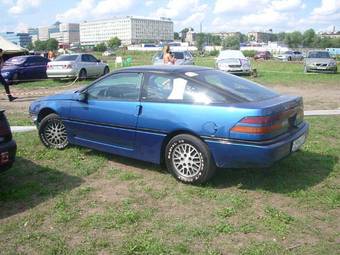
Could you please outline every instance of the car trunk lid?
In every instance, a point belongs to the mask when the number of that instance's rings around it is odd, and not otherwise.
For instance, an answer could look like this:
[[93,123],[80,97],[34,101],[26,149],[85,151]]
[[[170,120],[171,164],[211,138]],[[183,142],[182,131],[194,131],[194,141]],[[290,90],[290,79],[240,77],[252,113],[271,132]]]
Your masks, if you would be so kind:
[[251,116],[247,116],[241,119],[230,131],[230,138],[249,140],[266,140],[271,139],[288,132],[297,129],[303,121],[303,101],[302,97],[288,96],[280,96],[258,102],[243,103],[240,107],[249,108],[257,108],[258,114]]

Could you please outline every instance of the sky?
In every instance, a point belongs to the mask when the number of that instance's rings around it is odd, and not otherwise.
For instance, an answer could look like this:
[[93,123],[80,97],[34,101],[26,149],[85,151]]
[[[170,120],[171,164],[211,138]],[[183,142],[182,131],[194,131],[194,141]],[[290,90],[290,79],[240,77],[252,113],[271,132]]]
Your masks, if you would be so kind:
[[192,27],[199,32],[201,22],[203,32],[240,31],[244,33],[251,31],[266,31],[272,28],[274,32],[291,31],[303,31],[309,28],[313,28],[318,31],[331,31],[334,25],[340,31],[340,0],[222,0],[106,0],[0,0],[0,32],[8,31],[23,32],[29,27],[36,27],[52,24],[56,21],[67,22],[81,22],[87,20],[95,20],[114,17],[129,16],[160,17],[168,17],[174,21],[174,31],[180,31],[186,27]]

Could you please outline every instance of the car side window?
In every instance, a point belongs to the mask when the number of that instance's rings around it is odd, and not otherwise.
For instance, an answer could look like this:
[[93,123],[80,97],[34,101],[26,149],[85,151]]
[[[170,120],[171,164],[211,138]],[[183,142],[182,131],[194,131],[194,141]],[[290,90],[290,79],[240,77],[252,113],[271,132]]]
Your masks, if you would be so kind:
[[143,99],[147,101],[164,102],[176,102],[205,104],[222,103],[226,103],[226,98],[215,91],[211,89],[205,87],[193,81],[185,79],[181,77],[171,77],[166,75],[154,74],[150,74],[146,82],[146,89],[143,93]]
[[97,60],[94,56],[90,55],[88,55],[88,61],[91,62],[97,62]]
[[26,63],[27,63],[27,66],[36,66],[40,64],[38,58],[34,57],[32,57],[28,59]]
[[89,62],[88,55],[84,54],[86,55],[82,55],[81,58],[81,62]]
[[141,73],[118,73],[109,76],[97,82],[91,86],[87,90],[88,98],[89,100],[93,99],[98,100],[139,100],[140,88],[141,87],[142,75]]

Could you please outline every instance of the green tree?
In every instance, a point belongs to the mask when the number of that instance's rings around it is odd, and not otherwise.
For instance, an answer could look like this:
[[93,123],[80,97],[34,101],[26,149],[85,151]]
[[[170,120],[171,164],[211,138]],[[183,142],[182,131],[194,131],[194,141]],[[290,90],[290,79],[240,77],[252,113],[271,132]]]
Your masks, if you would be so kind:
[[101,43],[97,44],[94,48],[95,51],[103,52],[107,50],[107,47],[105,43]]
[[295,31],[291,33],[286,33],[285,35],[284,42],[291,48],[295,48],[299,47],[302,43],[303,37],[300,31]]
[[205,40],[206,38],[205,39],[205,34],[203,33],[200,33],[196,34],[196,45],[199,51],[203,51],[203,48],[206,42]]
[[238,36],[229,36],[225,38],[222,43],[223,49],[228,49],[239,50],[240,48],[240,37]]
[[213,45],[216,46],[221,46],[222,42],[222,40],[220,36],[216,35],[212,36],[211,40]]
[[58,42],[56,39],[52,38],[51,38],[47,40],[46,43],[46,50],[57,50],[58,48],[59,43]]
[[180,38],[179,33],[178,32],[174,32],[174,40],[179,40]]
[[45,51],[47,48],[47,41],[42,41],[38,40],[36,41],[35,41],[34,45],[34,49],[38,51]]
[[27,46],[28,51],[29,50],[33,50],[34,48],[34,46],[32,42],[30,42]]
[[[118,48],[121,44],[121,40],[117,37],[114,37],[110,39],[107,43],[108,47],[112,49]],[[105,48],[104,52],[106,50]]]
[[277,41],[282,42],[284,41],[286,35],[285,32],[281,32],[276,35],[277,39]]
[[317,36],[314,30],[313,29],[310,29],[306,30],[303,34],[303,38],[302,43],[304,47],[312,47],[315,40],[316,40],[316,36]]

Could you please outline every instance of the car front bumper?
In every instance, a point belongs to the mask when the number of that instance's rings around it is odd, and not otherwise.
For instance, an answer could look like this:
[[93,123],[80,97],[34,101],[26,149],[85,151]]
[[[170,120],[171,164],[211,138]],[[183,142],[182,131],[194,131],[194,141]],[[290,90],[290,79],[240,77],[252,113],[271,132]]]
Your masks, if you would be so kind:
[[307,66],[307,71],[312,72],[336,72],[337,70],[337,66],[321,66],[323,67],[317,66]]
[[234,68],[224,69],[226,68],[221,69],[223,68],[218,68],[218,70],[229,73],[240,74],[249,74],[251,73],[251,69]]
[[10,141],[2,144],[0,144],[0,172],[1,172],[5,171],[11,167],[15,160],[16,153],[17,147],[16,142],[13,140]]
[[304,123],[297,129],[272,140],[263,142],[257,142],[236,141],[224,139],[216,139],[206,138],[204,139],[210,150],[215,161],[217,167],[222,168],[238,168],[261,167],[269,167],[278,161],[286,157],[292,153],[292,146],[294,141],[304,135],[307,137],[309,128],[308,123]]

